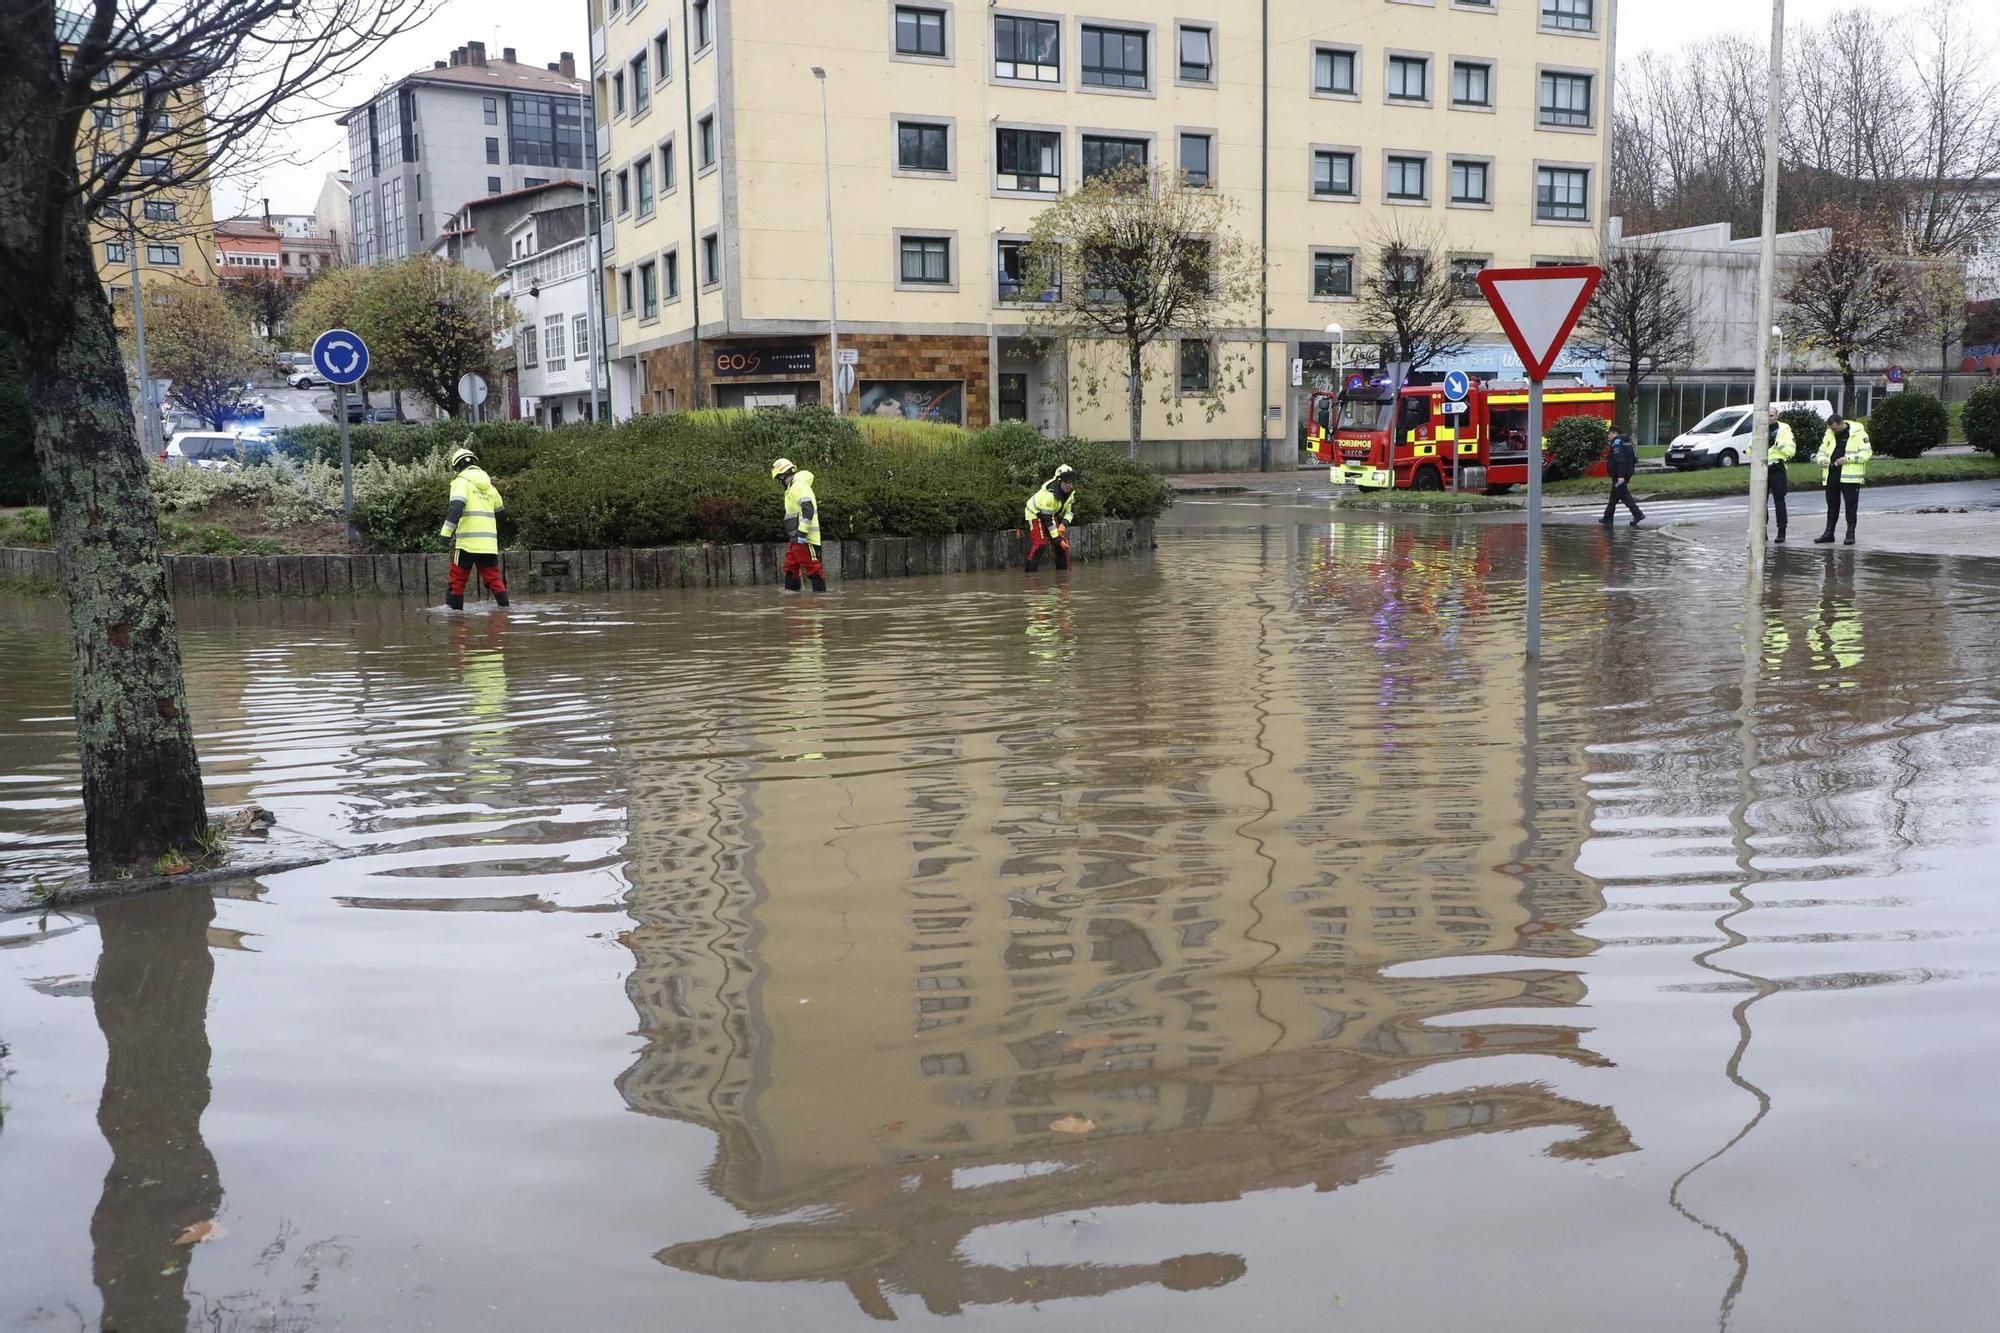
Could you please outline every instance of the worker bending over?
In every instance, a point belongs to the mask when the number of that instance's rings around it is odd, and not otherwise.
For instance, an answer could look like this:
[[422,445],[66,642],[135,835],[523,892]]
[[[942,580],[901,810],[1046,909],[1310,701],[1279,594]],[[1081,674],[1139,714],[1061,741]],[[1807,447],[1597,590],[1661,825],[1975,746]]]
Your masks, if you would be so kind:
[[1023,513],[1029,527],[1029,541],[1025,569],[1029,574],[1037,571],[1044,549],[1053,549],[1057,570],[1069,569],[1069,551],[1066,533],[1074,515],[1074,491],[1079,478],[1073,467],[1066,464],[1058,467],[1053,477],[1029,498]]
[[783,568],[785,590],[798,593],[802,587],[802,578],[809,579],[814,592],[825,592],[827,588],[821,558],[821,526],[811,471],[800,471],[789,459],[781,458],[772,463],[771,476],[784,486],[784,521],[787,545]]
[[452,559],[448,577],[447,605],[454,610],[463,610],[465,586],[471,570],[476,567],[499,607],[510,605],[500,566],[497,519],[505,504],[502,497],[469,448],[460,445],[448,458],[453,475],[449,508],[438,535],[451,543]]

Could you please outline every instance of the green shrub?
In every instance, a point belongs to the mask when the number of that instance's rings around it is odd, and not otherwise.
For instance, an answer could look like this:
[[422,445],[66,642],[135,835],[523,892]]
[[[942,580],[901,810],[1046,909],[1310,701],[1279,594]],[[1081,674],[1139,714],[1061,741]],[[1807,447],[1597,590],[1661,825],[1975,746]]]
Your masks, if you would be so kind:
[[1945,443],[1949,429],[1949,414],[1944,405],[1933,395],[1907,389],[1877,402],[1866,423],[1871,444],[1875,452],[1898,458],[1916,458],[1925,451]]
[[904,445],[946,449],[963,448],[969,444],[972,437],[964,428],[948,423],[868,416],[857,419],[863,441],[870,446]]
[[201,529],[194,544],[198,551],[205,554],[232,554],[243,550],[244,542],[232,529],[219,525],[208,525]]
[[53,539],[52,527],[47,509],[25,509],[16,518],[20,539],[32,544],[50,544]]
[[1989,380],[1976,388],[1963,405],[1961,412],[1961,425],[1967,441],[1974,448],[2000,457],[2000,380]]
[[1826,420],[1813,410],[1800,408],[1787,411],[1780,415],[1780,421],[1790,426],[1793,433],[1796,452],[1795,461],[1804,462],[1809,461],[1818,449],[1827,429]]
[[1591,465],[1605,457],[1609,434],[1607,423],[1595,417],[1585,416],[1567,416],[1555,422],[1547,433],[1549,451],[1551,455],[1551,480],[1582,476]]

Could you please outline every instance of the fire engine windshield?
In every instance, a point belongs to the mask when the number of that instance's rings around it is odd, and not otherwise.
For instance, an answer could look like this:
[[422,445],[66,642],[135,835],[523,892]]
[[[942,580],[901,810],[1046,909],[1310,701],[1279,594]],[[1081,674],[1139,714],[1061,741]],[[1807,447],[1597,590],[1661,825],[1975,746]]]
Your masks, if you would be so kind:
[[1342,402],[1339,428],[1345,430],[1376,432],[1389,429],[1393,404],[1365,399],[1346,398]]

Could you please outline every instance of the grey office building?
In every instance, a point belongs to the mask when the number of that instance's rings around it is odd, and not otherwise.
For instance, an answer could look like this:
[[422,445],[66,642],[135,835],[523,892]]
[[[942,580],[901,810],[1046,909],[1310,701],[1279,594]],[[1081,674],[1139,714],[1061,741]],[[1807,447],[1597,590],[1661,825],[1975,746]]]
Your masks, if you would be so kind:
[[542,68],[517,62],[514,47],[489,61],[484,43],[472,42],[453,51],[449,60],[405,77],[341,118],[348,132],[353,255],[358,264],[389,262],[425,252],[440,225],[469,201],[562,179],[589,183],[593,177],[593,127],[586,84],[577,78],[572,52]]

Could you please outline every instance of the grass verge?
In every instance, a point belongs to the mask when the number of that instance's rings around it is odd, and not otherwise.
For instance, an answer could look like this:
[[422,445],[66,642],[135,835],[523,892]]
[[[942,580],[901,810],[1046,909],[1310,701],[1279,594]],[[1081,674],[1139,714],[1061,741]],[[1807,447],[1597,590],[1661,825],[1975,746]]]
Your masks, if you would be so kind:
[[1334,508],[1345,510],[1376,510],[1380,511],[1456,513],[1501,511],[1519,508],[1520,501],[1474,493],[1395,491],[1365,491],[1334,498]]
[[[1990,456],[1902,459],[1876,458],[1868,468],[1868,486],[1941,483],[2000,479],[2000,460]],[[1663,474],[1644,474],[1634,479],[1632,490],[1641,501],[1654,498],[1701,498],[1743,495],[1749,490],[1747,467]],[[1549,484],[1544,492],[1551,497],[1572,496],[1603,497],[1609,485],[1603,478],[1579,478]],[[1809,463],[1792,463],[1787,470],[1792,490],[1818,489],[1822,484],[1820,468]]]

